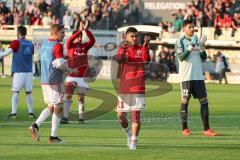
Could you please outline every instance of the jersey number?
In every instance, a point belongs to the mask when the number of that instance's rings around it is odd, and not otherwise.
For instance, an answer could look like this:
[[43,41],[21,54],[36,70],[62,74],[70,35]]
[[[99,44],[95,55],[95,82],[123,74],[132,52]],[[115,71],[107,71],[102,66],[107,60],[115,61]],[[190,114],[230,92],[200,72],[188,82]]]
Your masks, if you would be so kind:
[[188,89],[183,89],[183,90],[182,93],[183,91],[183,96],[188,96]]

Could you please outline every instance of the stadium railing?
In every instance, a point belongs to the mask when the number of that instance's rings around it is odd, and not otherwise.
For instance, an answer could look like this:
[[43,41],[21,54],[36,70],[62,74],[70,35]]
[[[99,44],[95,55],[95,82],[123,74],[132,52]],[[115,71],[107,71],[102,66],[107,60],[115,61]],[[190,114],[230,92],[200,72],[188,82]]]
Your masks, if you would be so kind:
[[[17,27],[19,26],[15,25],[3,25],[1,26],[0,27],[0,33],[1,41],[5,41],[9,42],[16,39],[17,31]],[[24,25],[27,29],[27,38],[31,40],[32,40],[33,36],[33,33],[34,29],[49,29],[51,27],[49,26],[45,26],[29,25]],[[64,28],[69,29],[71,28],[67,26],[67,27]],[[45,31],[48,32],[47,30]]]

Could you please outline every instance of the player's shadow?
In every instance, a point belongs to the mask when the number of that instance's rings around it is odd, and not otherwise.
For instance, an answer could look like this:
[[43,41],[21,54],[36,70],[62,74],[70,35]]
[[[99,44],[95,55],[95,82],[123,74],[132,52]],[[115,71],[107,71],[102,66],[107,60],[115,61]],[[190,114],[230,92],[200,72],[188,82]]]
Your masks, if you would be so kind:
[[[114,95],[108,92],[104,91],[102,91],[94,89],[90,89],[87,95],[89,97],[90,97],[102,100],[102,103],[94,109],[86,112],[84,116],[85,116],[85,120],[88,120],[96,118],[102,116],[111,111],[115,108],[116,105],[115,105],[117,101],[117,97]],[[70,113],[69,120],[72,121],[78,121],[79,115],[77,114]]]

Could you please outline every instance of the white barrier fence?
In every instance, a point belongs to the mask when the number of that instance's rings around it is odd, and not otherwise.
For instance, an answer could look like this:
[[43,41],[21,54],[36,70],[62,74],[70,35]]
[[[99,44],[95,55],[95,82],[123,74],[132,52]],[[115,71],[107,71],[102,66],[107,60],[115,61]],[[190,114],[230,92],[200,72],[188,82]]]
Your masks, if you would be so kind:
[[[95,44],[94,45],[89,51],[89,55],[104,57],[108,58],[113,56],[116,52],[117,46],[119,45],[120,41],[120,33],[119,33],[116,31],[96,30],[91,30],[96,40]],[[32,41],[34,44],[35,48],[35,52],[38,53],[40,47],[43,41],[49,37],[49,29],[34,29],[33,32],[33,36]],[[67,30],[66,33],[63,43],[65,43],[68,38],[72,35],[73,30]],[[83,42],[85,42],[88,40],[87,36],[85,32],[83,32]],[[64,49],[66,55],[66,48],[65,50]]]

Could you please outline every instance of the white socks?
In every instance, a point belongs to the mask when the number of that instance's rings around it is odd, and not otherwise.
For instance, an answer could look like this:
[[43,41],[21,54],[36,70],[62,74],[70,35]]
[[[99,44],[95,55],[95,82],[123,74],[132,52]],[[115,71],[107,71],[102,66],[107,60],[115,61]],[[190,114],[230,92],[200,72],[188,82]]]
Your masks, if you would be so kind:
[[71,100],[65,100],[64,103],[64,109],[63,110],[65,119],[66,118],[70,117],[69,116],[70,109],[72,102]]
[[26,94],[27,100],[28,109],[29,113],[33,113],[33,98],[31,92],[30,94]]
[[52,117],[52,121],[51,136],[53,137],[57,137],[57,130],[60,124],[60,119],[61,121],[60,116],[56,115],[56,113],[53,113]]
[[84,117],[84,104],[80,101],[78,101],[79,115],[79,119],[83,119]]
[[49,117],[51,113],[49,109],[50,108],[45,108],[41,113],[36,122],[36,123],[38,126],[39,128],[41,124]]
[[[11,112],[12,114],[17,113],[18,104],[19,98],[19,93],[15,92],[13,92],[12,97],[12,112]],[[29,113],[33,113],[33,101],[32,94],[26,94],[28,109]]]
[[131,136],[131,141],[133,142],[137,142],[137,137],[135,136]]
[[18,101],[19,94],[17,92],[13,92],[12,97],[12,112],[10,113],[15,114],[17,113]]
[[[60,124],[60,116],[56,115],[56,113],[53,113],[52,116],[52,125],[51,132],[51,136],[56,137],[57,137],[57,130]],[[39,117],[36,122],[37,126],[40,127],[40,126],[51,114],[50,110],[47,108],[45,108],[41,113]]]

